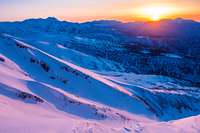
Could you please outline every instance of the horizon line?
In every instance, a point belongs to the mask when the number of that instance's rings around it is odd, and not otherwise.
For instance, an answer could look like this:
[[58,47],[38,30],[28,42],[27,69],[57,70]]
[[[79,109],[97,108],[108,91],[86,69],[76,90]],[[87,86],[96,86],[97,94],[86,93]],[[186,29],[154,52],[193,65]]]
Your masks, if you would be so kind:
[[200,21],[199,21],[192,19],[185,19],[180,17],[176,17],[175,19],[164,18],[156,21],[151,20],[147,21],[138,20],[132,21],[126,21],[126,22],[114,19],[100,19],[96,20],[98,19],[92,19],[94,20],[81,22],[74,21],[60,20],[55,17],[50,16],[48,17],[44,17],[46,18],[42,17],[44,18],[40,17],[39,18],[33,17],[21,20],[7,21],[0,21],[0,23],[3,22],[22,22],[26,20],[35,19],[35,20],[40,19],[45,19],[43,20],[50,18],[54,18],[61,22],[65,21],[67,22],[76,23],[80,23],[78,24],[84,23],[98,21],[115,21],[123,23],[127,23],[142,22],[158,22],[164,20],[175,20],[177,19],[190,20],[200,23]]

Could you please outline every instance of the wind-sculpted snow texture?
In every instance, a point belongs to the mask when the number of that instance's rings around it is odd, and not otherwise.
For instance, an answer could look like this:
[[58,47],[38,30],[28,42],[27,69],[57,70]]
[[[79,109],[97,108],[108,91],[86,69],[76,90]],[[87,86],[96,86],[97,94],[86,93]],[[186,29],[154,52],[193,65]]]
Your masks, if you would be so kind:
[[191,52],[187,47],[199,49],[199,38],[192,39],[175,37],[169,37],[131,36],[114,27],[118,24],[121,25],[121,22],[111,21],[96,21],[83,24],[65,22],[61,22],[54,18],[48,18],[46,19],[32,19],[21,22],[8,22],[0,23],[0,127],[0,132],[149,132],[200,132],[200,121],[199,116],[200,110],[199,69],[199,58],[198,51]]

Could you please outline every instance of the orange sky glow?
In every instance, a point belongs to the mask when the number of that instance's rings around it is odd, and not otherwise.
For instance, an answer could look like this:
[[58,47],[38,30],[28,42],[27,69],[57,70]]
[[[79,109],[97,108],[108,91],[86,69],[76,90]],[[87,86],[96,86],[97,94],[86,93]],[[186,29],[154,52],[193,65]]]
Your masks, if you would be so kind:
[[21,21],[25,19],[32,18],[46,18],[50,16],[55,17],[60,20],[64,20],[72,22],[83,22],[97,20],[116,20],[124,22],[143,21],[152,21],[153,17],[158,19],[156,20],[165,19],[174,19],[180,17],[184,19],[192,19],[200,22],[200,0],[150,0],[103,0],[99,1],[95,0],[78,0],[74,1],[68,0],[28,0],[30,1],[24,0],[18,0],[17,2],[14,0],[0,0],[0,6],[1,12],[0,17],[0,21]]

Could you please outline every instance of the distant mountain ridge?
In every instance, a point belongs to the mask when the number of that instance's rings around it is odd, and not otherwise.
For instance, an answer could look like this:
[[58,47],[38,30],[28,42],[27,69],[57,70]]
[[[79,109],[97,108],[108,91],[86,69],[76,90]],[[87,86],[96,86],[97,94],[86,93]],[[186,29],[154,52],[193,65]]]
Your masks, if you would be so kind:
[[[78,32],[87,33],[94,33],[99,32],[103,33],[108,32],[114,32],[113,30],[120,32],[123,34],[127,34],[129,36],[154,36],[161,37],[165,36],[172,37],[196,38],[200,38],[200,23],[193,20],[188,20],[180,18],[177,18],[173,20],[169,19],[163,19],[158,21],[154,21],[144,22],[140,21],[124,23],[114,20],[104,20],[94,21],[82,23],[75,23],[64,21],[60,21],[58,20],[54,17],[49,17],[46,19],[41,19],[43,18],[35,19],[27,19],[21,22],[12,22],[12,24],[29,25],[36,26],[34,27],[42,28],[42,25],[45,26],[48,24],[58,24],[55,30],[62,31],[67,31],[71,33],[80,33]],[[9,25],[10,22],[0,22],[1,24],[5,24]],[[50,27],[48,28],[54,28],[52,27],[48,26]]]
[[196,38],[200,38],[200,23],[193,20],[186,20],[181,18],[177,18],[173,20],[169,19],[165,19],[157,21],[153,21],[145,22],[140,21],[124,23],[117,21],[113,20],[113,21],[102,20],[98,21],[86,22],[86,24],[91,25],[102,28],[113,28],[120,32],[124,33],[130,36],[156,36],[160,37],[164,36],[175,37]]

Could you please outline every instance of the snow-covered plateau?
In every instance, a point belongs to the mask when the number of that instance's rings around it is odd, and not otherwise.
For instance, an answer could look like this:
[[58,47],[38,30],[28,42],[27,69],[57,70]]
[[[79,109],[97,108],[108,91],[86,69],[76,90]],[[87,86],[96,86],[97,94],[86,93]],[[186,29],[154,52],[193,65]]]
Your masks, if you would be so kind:
[[[163,56],[163,51],[160,51],[160,55],[152,55],[156,48],[149,43],[145,45],[137,42],[147,41],[153,42],[149,36],[135,37],[131,37],[119,31],[108,28],[107,20],[103,25],[94,26],[91,24],[82,24],[65,22],[61,22],[54,18],[49,18],[45,19],[32,19],[21,22],[6,22],[0,23],[0,133],[70,133],[80,133],[84,132],[89,133],[100,133],[115,132],[124,133],[129,132],[136,133],[200,133],[200,94],[198,70],[200,69],[198,60],[198,56],[188,55],[190,58],[183,57],[183,53],[176,54],[177,50],[167,50]],[[197,63],[196,67],[187,68],[195,71],[196,72],[185,72],[181,78],[181,74],[186,68],[179,69],[175,66],[171,66],[178,72],[171,74],[174,71],[169,68],[162,69],[158,66],[153,66],[154,70],[150,71],[151,66],[144,66],[138,60],[143,60],[147,58],[166,65],[166,61],[172,60],[180,64],[185,61]],[[158,38],[153,39],[165,49],[164,45],[168,45]],[[127,52],[127,47],[138,48],[131,51]],[[182,58],[171,57],[167,55],[175,55]],[[169,75],[163,73],[169,71]],[[149,51],[144,53],[139,51]],[[163,71],[161,74],[157,70]],[[138,59],[133,59],[131,57]]]

